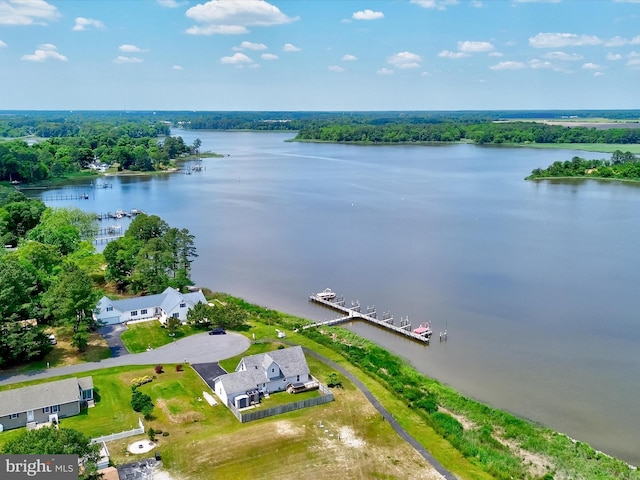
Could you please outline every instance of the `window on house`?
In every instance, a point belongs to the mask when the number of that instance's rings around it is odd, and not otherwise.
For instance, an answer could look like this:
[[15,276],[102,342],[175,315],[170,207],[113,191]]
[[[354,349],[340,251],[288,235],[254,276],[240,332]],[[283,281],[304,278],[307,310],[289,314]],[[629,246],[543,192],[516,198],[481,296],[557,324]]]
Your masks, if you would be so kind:
[[174,318],[179,318],[179,313],[175,312],[177,313],[173,313],[172,316]]
[[300,380],[300,375],[297,375],[297,382],[301,381]]
[[92,397],[92,390],[83,390],[82,393],[82,399],[84,400],[91,399]]
[[131,311],[131,316],[137,316],[138,314],[137,310],[135,311]]
[[19,418],[19,414],[17,413],[12,414],[10,415],[10,419],[15,419]]
[[47,413],[46,414],[50,413],[50,407],[46,407],[44,408],[43,409],[43,413]]
[[51,407],[51,413],[55,413],[60,411],[60,406],[58,405],[54,405],[52,406]]
[[113,311],[113,307],[111,306],[107,306],[106,309],[107,312],[109,312]]
[[186,303],[182,302],[184,303],[180,303],[180,308],[184,308],[186,307]]
[[142,314],[140,315],[144,315],[147,314],[147,309],[142,309],[140,313]]
[[275,371],[274,367],[273,369],[272,367],[271,372],[274,373]]

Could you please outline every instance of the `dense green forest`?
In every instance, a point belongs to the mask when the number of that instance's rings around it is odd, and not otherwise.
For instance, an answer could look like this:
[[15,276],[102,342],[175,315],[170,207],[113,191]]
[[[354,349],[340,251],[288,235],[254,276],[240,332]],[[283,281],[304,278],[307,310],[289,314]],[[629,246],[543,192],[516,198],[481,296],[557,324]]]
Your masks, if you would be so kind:
[[598,159],[587,160],[578,156],[574,156],[572,160],[563,162],[557,161],[545,169],[537,168],[525,179],[530,180],[547,178],[570,177],[602,178],[613,179],[640,180],[640,161],[636,156],[629,152],[624,152],[617,150],[613,154],[610,160]]
[[138,294],[160,294],[168,285],[183,290],[190,282],[191,264],[196,255],[193,237],[187,229],[172,228],[158,217],[140,214],[133,220],[124,237],[109,244],[103,255],[96,252],[92,242],[97,232],[95,216],[77,209],[48,209],[40,200],[30,199],[11,187],[0,187],[0,234],[7,247],[0,249],[0,368],[28,362],[42,358],[51,350],[51,344],[44,330],[48,325],[63,327],[69,331],[74,345],[82,352],[87,346],[89,333],[97,328],[92,312],[105,289]]
[[62,118],[19,115],[0,118],[0,134],[20,138],[0,142],[0,181],[8,181],[16,183],[27,183],[71,176],[83,171],[96,173],[96,166],[115,167],[119,170],[144,171],[164,170],[170,167],[173,161],[183,155],[198,152],[199,144],[185,145],[181,137],[170,137],[170,124],[163,122],[151,123],[144,119],[122,121],[97,119],[84,121]]
[[370,143],[405,143],[450,142],[467,141],[480,144],[576,143],[632,144],[640,143],[640,128],[622,128],[600,129],[593,127],[569,127],[532,122],[517,121],[519,122],[493,122],[471,123],[454,122],[430,123],[342,124],[328,124],[321,122],[310,122],[298,132],[295,140],[312,141]]

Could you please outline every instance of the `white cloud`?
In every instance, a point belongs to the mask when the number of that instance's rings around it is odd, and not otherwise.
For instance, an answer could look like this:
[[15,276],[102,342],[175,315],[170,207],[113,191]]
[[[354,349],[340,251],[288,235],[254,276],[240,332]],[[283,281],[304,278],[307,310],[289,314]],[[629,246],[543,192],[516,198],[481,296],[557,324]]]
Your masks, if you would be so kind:
[[606,55],[606,59],[612,61],[616,61],[622,59],[622,55],[620,54],[615,54],[610,52]]
[[455,52],[447,50],[444,50],[438,53],[438,57],[444,58],[457,59],[469,56],[469,54],[464,52]]
[[589,62],[582,65],[583,70],[584,69],[591,70],[600,70],[604,69],[604,67],[600,65],[593,63]]
[[220,63],[227,64],[237,64],[235,65],[249,64],[254,63],[252,59],[246,55],[242,53],[236,53],[232,56],[225,56],[220,59]]
[[383,67],[375,72],[380,75],[389,75],[393,74],[393,70],[389,69]]
[[593,76],[597,77],[599,76],[603,76],[605,75],[604,72],[599,71],[595,71]]
[[331,65],[333,66],[329,66],[328,69],[329,71],[338,72],[344,72],[345,69],[342,67],[338,65]]
[[182,66],[178,65],[174,65],[172,66],[172,70],[180,71],[185,69]]
[[605,42],[605,46],[610,47],[625,46],[628,42],[628,40],[622,37],[618,36],[609,39]]
[[281,12],[279,8],[265,1],[256,0],[231,1],[227,0],[211,0],[205,3],[197,5],[188,9],[185,15],[202,26],[192,26],[185,32],[195,35],[230,34],[249,33],[248,27],[257,26],[270,26],[290,23],[299,19],[290,17]]
[[301,51],[301,48],[299,48],[290,43],[288,43],[283,46],[283,51],[286,52],[296,52]]
[[42,44],[35,50],[34,54],[25,55],[20,59],[27,61],[38,62],[42,62],[50,60],[67,61],[67,57],[59,53],[56,46],[51,44]]
[[254,50],[256,51],[261,50],[265,50],[268,48],[266,45],[259,43],[255,43],[247,41],[243,41],[239,46],[233,47],[233,50],[239,51],[242,50]]
[[269,53],[265,53],[261,55],[261,58],[264,60],[275,60],[279,58],[278,55],[273,54]]
[[134,45],[128,44],[124,44],[119,46],[119,50],[126,53],[130,53],[137,52],[141,53],[149,51],[146,49],[142,49]]
[[525,64],[521,62],[511,61],[505,61],[489,67],[492,70],[517,70],[526,68]]
[[387,58],[387,63],[388,63],[402,69],[420,68],[422,60],[421,56],[407,51],[403,51],[395,54]]
[[344,54],[342,58],[343,61],[353,61],[357,60],[357,57],[353,55],[348,54]]
[[457,43],[458,49],[460,52],[470,53],[489,52],[494,50],[494,46],[490,42],[472,41],[461,41]]
[[593,46],[602,44],[602,41],[599,37],[591,35],[582,35],[567,33],[540,33],[535,36],[529,38],[529,45],[535,48],[558,48],[570,46]]
[[410,4],[411,3],[416,4],[424,8],[432,9],[445,10],[447,6],[458,4],[457,0],[411,0]]
[[156,0],[158,4],[164,7],[169,8],[176,8],[180,6],[183,2],[179,2],[176,0]]
[[384,18],[383,12],[379,11],[373,11],[369,9],[366,9],[362,11],[358,11],[353,13],[352,18],[356,20],[374,20]]
[[[528,62],[529,67],[533,69],[552,69],[555,67],[554,66],[551,62],[538,59],[533,59]],[[496,70],[499,68],[495,68]]]
[[56,7],[48,3],[44,0],[4,0],[0,2],[0,25],[46,25],[48,22],[56,20],[61,16]]
[[[634,37],[628,42],[632,45],[639,45],[640,43],[640,35]],[[640,3],[640,0],[639,1]]]
[[113,61],[113,63],[122,64],[127,64],[142,63],[143,61],[142,59],[135,57],[121,56],[117,56]]
[[5,48],[9,46],[4,42],[5,41],[0,40],[0,48]]
[[634,69],[640,69],[640,58],[636,57],[627,61],[626,66],[627,66]]
[[246,27],[242,26],[232,25],[210,25],[204,27],[194,26],[187,29],[186,33],[193,35],[215,35],[213,34],[231,35],[246,34],[250,32]]
[[99,20],[88,18],[81,17],[77,17],[75,20],[76,23],[72,29],[74,31],[86,31],[89,27],[93,27],[100,30],[105,29],[104,23]]
[[491,57],[502,57],[503,55],[502,53],[498,52],[490,52],[489,55]]
[[583,59],[583,56],[576,54],[571,54],[560,51],[553,51],[555,52],[550,52],[543,55],[543,57],[550,60],[561,61],[578,61]]

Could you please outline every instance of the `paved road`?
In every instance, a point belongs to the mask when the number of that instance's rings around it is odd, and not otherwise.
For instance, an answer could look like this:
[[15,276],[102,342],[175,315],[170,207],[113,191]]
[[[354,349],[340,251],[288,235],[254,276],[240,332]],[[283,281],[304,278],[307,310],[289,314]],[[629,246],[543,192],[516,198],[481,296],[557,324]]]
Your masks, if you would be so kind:
[[24,373],[22,374],[0,376],[0,384],[8,384],[62,375],[79,373],[92,370],[127,365],[152,365],[168,363],[207,363],[214,362],[240,354],[249,348],[250,342],[246,337],[235,333],[228,333],[224,335],[210,335],[203,333],[184,338],[167,345],[145,352],[137,354],[128,354],[99,361]]
[[315,357],[338,371],[346,377],[359,388],[370,402],[383,417],[402,438],[407,442],[441,474],[444,479],[449,480],[457,480],[455,476],[441,465],[438,461],[401,426],[389,412],[373,395],[364,384],[348,371],[338,364],[331,360],[313,351],[303,347],[305,354]]

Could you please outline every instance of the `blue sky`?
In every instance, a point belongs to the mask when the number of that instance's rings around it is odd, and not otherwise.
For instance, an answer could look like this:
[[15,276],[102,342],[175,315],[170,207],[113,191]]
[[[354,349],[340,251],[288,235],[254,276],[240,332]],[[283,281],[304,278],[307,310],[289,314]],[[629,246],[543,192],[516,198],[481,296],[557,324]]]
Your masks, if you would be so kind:
[[640,109],[640,0],[565,0],[561,1],[475,0],[352,0],[216,0],[208,1],[157,0],[0,0],[0,109],[79,110],[409,110],[580,109]]

